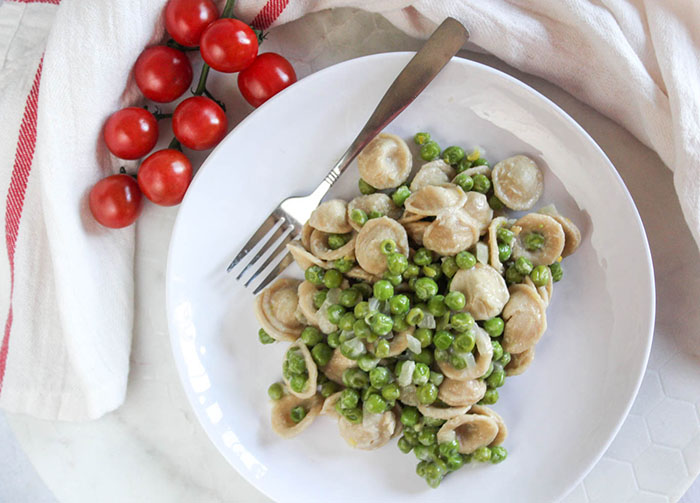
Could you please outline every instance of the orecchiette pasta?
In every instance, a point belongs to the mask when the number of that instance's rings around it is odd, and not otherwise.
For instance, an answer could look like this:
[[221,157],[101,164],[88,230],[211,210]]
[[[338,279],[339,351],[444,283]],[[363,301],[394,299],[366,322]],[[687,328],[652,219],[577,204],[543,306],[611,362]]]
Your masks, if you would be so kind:
[[422,188],[408,197],[404,204],[406,209],[416,215],[431,216],[436,216],[443,211],[447,209],[460,207],[464,205],[468,198],[464,192],[459,186],[452,184],[445,184],[443,185],[429,185]]
[[310,398],[316,394],[317,388],[317,378],[318,374],[316,364],[313,359],[309,350],[301,339],[297,339],[289,348],[290,351],[298,350],[303,356],[308,375],[305,387],[300,391],[295,391],[290,385],[289,380],[285,377],[283,377],[285,384],[289,387],[290,393],[300,398],[305,399]]
[[428,185],[441,185],[449,183],[455,175],[455,169],[439,158],[438,160],[432,161],[423,165],[414,177],[410,185],[410,191],[415,192]]
[[554,263],[562,254],[565,242],[565,235],[561,225],[556,220],[549,216],[535,213],[531,213],[519,219],[511,228],[517,235],[513,250],[513,258],[525,257],[535,265],[548,265]]
[[469,248],[477,242],[479,237],[479,227],[477,222],[463,208],[459,208],[452,210],[445,210],[438,214],[436,218],[425,230],[423,237],[423,245],[428,249],[436,252],[442,255],[454,255],[460,251]]
[[561,225],[565,236],[565,243],[561,255],[562,257],[566,257],[574,253],[580,244],[581,240],[581,233],[577,226],[569,219],[559,214],[553,204],[551,206],[543,208],[538,212],[552,217]]
[[365,224],[357,235],[356,246],[356,257],[359,265],[369,273],[378,275],[384,273],[387,269],[386,257],[380,248],[382,242],[386,240],[393,240],[399,253],[408,256],[408,241],[407,234],[404,228],[396,221],[387,217],[383,217],[370,220]]
[[[322,401],[319,395],[315,394],[311,398],[303,399],[293,395],[289,395],[282,398],[275,403],[271,412],[271,421],[273,430],[279,435],[284,438],[291,438],[299,434],[309,426],[319,414],[322,405]],[[296,424],[291,417],[290,411],[296,407],[303,407],[306,413],[303,419]]]
[[498,315],[502,310],[509,298],[509,293],[504,278],[493,268],[487,265],[477,263],[472,269],[461,270],[456,273],[451,282],[450,291],[458,291],[464,294],[466,299],[465,310],[470,312],[476,320],[485,320]]
[[412,157],[409,149],[404,140],[394,134],[381,133],[368,144],[358,156],[358,167],[361,178],[377,189],[387,189],[397,187],[403,183],[409,177],[412,167]]
[[437,440],[441,443],[450,441],[454,439],[459,443],[459,452],[463,454],[471,454],[479,448],[490,445],[497,436],[499,432],[498,424],[491,418],[484,415],[467,413],[467,414],[449,419],[440,429],[437,434]]
[[438,398],[448,405],[453,406],[471,406],[481,400],[486,392],[487,388],[486,383],[479,379],[473,379],[464,381],[446,378],[439,387]]
[[480,235],[486,232],[493,216],[493,211],[489,205],[486,196],[478,192],[469,191],[466,195],[466,199],[463,205],[464,210],[479,224],[479,233]]
[[544,303],[535,289],[529,286],[520,284],[510,286],[510,298],[503,310],[503,318],[505,322],[505,326],[502,344],[504,350],[513,353],[520,353],[533,347],[539,340],[546,329],[546,316]]
[[476,355],[474,357],[475,362],[473,366],[462,369],[457,369],[449,362],[439,360],[438,365],[440,369],[447,378],[457,381],[467,381],[479,378],[486,374],[492,361],[493,355],[493,348],[490,341],[489,335],[479,326],[474,326]]
[[310,226],[317,230],[327,233],[344,234],[353,230],[347,218],[347,213],[348,203],[340,199],[335,199],[321,203],[312,213],[309,219]]
[[295,341],[301,333],[303,326],[297,319],[295,314],[298,306],[297,288],[301,281],[281,277],[256,298],[255,307],[255,314],[259,323],[268,334],[276,340],[285,341]]
[[522,374],[527,369],[534,359],[535,353],[535,347],[533,347],[520,353],[511,353],[511,360],[505,367],[506,376],[514,376]]
[[330,268],[329,264],[314,255],[304,248],[300,242],[296,241],[292,241],[286,245],[287,248],[296,262],[304,271],[313,265],[317,265],[325,269]]
[[345,258],[354,258],[355,242],[357,236],[354,232],[352,236],[346,244],[339,248],[335,249],[330,248],[328,242],[329,234],[316,230],[311,233],[310,248],[313,254],[324,260],[330,261]]
[[397,427],[396,415],[391,410],[380,414],[365,414],[361,423],[352,423],[342,416],[338,421],[340,434],[351,447],[366,450],[371,450],[376,449],[384,445],[392,438]]
[[394,219],[398,219],[402,214],[402,209],[396,206],[393,202],[390,197],[382,193],[374,193],[376,194],[364,195],[356,197],[349,202],[347,208],[348,221],[354,230],[359,231],[362,227],[349,217],[354,209],[358,209],[364,211],[367,215],[374,211]]
[[489,417],[495,421],[498,426],[498,433],[494,439],[488,446],[491,447],[501,445],[505,440],[507,438],[508,432],[506,425],[502,417],[498,413],[487,407],[479,405],[475,405],[470,409],[470,413]]
[[543,176],[537,164],[531,159],[523,155],[517,155],[499,162],[495,165],[491,174],[495,194],[506,207],[515,210],[527,210],[533,207],[542,194],[543,190]]
[[489,264],[502,275],[504,268],[499,257],[499,246],[497,236],[498,229],[504,225],[508,221],[503,217],[497,217],[492,220],[488,227]]

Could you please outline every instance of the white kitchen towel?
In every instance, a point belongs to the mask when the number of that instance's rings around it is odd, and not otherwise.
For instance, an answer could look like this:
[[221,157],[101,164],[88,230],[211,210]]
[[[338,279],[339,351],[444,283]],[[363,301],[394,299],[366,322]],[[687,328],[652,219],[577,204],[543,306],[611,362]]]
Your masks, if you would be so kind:
[[[95,224],[87,209],[86,196],[93,183],[118,167],[108,155],[99,135],[107,115],[136,99],[129,71],[142,48],[164,37],[160,13],[165,1],[6,0],[0,7],[0,128],[0,183],[4,192],[6,257],[0,270],[2,315],[7,317],[0,347],[0,408],[45,418],[73,420],[96,418],[122,404],[126,390],[134,308],[133,281],[134,229],[106,230]],[[462,21],[471,31],[471,42],[520,69],[547,78],[620,123],[657,152],[673,172],[681,204],[693,235],[700,242],[700,6],[695,0],[602,0],[592,1],[554,0],[463,0],[410,2],[403,0],[239,0],[235,14],[261,28],[284,24],[309,12],[345,5],[380,12],[406,32],[424,38],[448,14]]]

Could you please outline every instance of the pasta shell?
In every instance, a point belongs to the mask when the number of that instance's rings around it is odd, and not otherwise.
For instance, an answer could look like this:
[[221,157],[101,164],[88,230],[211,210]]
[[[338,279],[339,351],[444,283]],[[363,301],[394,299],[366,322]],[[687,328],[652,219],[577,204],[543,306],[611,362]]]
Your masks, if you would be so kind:
[[577,226],[568,218],[561,215],[552,204],[550,206],[540,209],[539,213],[545,214],[552,217],[561,225],[565,235],[565,244],[561,256],[564,257],[568,256],[575,252],[579,246],[581,241],[581,233]]
[[403,226],[393,219],[386,217],[379,217],[381,218],[371,219],[365,224],[357,235],[355,250],[355,254],[359,265],[366,271],[375,275],[382,275],[387,269],[387,262],[386,257],[382,252],[380,248],[382,242],[387,239],[393,240],[397,246],[397,252],[402,254],[408,257],[409,250],[407,234]]
[[294,341],[299,337],[304,327],[296,317],[296,313],[298,305],[298,298],[297,291],[300,281],[288,278],[280,278],[256,297],[254,310],[257,320],[265,331],[273,338],[280,341]]
[[442,185],[428,185],[417,191],[407,198],[404,204],[405,210],[417,215],[430,216],[436,216],[445,209],[455,208],[463,206],[467,200],[467,196],[459,186],[452,184],[446,184]]
[[352,423],[343,417],[338,420],[340,434],[351,447],[366,450],[374,450],[386,444],[392,438],[397,427],[397,422],[395,414],[390,410],[380,414],[372,414],[365,412],[361,423]]
[[491,179],[492,170],[490,166],[486,165],[482,165],[469,168],[464,171],[466,175],[471,177],[478,174],[484,175]]
[[291,394],[303,399],[310,398],[316,393],[318,380],[318,372],[316,364],[307,346],[301,339],[297,339],[294,343],[290,345],[288,351],[295,348],[299,350],[303,356],[308,374],[308,378],[307,383],[303,391],[299,393],[291,389],[289,381],[283,377],[285,383]]
[[343,391],[341,390],[329,396],[324,400],[320,413],[322,415],[326,415],[337,418],[341,417],[336,410],[335,406],[341,395]]
[[457,369],[448,362],[440,361],[438,365],[443,374],[450,379],[458,381],[467,381],[480,378],[489,370],[493,355],[493,347],[489,335],[479,326],[475,325],[474,329],[476,344],[475,366],[471,368]]
[[489,417],[497,423],[498,427],[498,433],[494,439],[489,445],[489,447],[494,447],[502,444],[505,440],[507,438],[508,432],[505,422],[501,416],[490,408],[479,405],[474,405],[470,410],[470,414],[476,414]]
[[349,202],[347,209],[348,221],[354,230],[358,231],[362,228],[349,217],[354,209],[359,209],[368,214],[373,211],[377,211],[383,215],[397,220],[402,214],[403,210],[395,205],[392,199],[387,195],[383,193],[374,193],[374,194],[358,196]]
[[447,420],[463,415],[468,412],[470,408],[469,406],[449,407],[441,407],[434,405],[427,406],[423,404],[417,403],[417,406],[422,415],[436,419]]
[[404,223],[403,225],[410,239],[420,246],[423,246],[423,238],[426,230],[431,224],[431,222],[423,221],[416,221],[414,222]]
[[355,255],[354,251],[357,234],[354,233],[350,240],[343,246],[335,250],[331,249],[328,245],[328,238],[329,234],[316,230],[311,233],[310,248],[311,252],[318,258],[328,261],[333,261],[338,259],[347,258],[352,259]]
[[478,224],[479,235],[484,234],[486,231],[493,217],[493,211],[488,203],[488,199],[484,194],[474,191],[466,192],[466,199],[463,205],[464,209]]
[[346,277],[363,281],[373,283],[380,279],[380,278],[376,276],[369,273],[360,267],[359,266],[355,266],[349,270],[345,275]]
[[[546,215],[535,213],[530,213],[516,221],[511,229],[516,233],[516,239],[513,248],[513,258],[516,259],[523,256],[529,259],[535,266],[540,265],[549,265],[556,261],[562,254],[565,242],[565,235],[562,226],[553,218]],[[534,250],[528,250],[525,246],[524,241],[528,235],[534,232],[541,234],[544,238],[544,244],[540,249]]]
[[308,281],[304,281],[300,283],[297,291],[299,307],[308,324],[312,324],[318,327],[318,310],[314,302],[314,297],[318,291],[317,287]]
[[[271,422],[273,430],[280,436],[284,438],[291,438],[299,434],[309,426],[319,414],[322,404],[322,399],[320,395],[314,394],[311,398],[303,399],[293,395],[288,395],[275,402],[271,411]],[[306,416],[298,423],[293,422],[290,414],[292,409],[298,406],[303,406],[307,411]]]
[[536,290],[546,309],[551,301],[553,293],[553,281],[550,273],[548,283],[544,286],[537,287],[532,281],[530,277],[526,276],[523,283],[529,286]]
[[483,415],[475,414],[466,414],[448,420],[440,429],[437,434],[437,438],[438,444],[456,439],[460,445],[459,452],[465,454],[471,454],[479,448],[490,445],[497,436],[499,431],[497,423],[491,418]]
[[491,175],[495,195],[507,207],[514,210],[527,210],[533,207],[542,194],[544,186],[542,172],[534,161],[525,155],[517,155],[501,161],[494,166]]
[[306,250],[311,250],[311,235],[314,230],[311,226],[307,220],[302,227],[300,238],[301,242],[303,246]]
[[342,379],[343,372],[347,369],[352,368],[357,366],[357,361],[349,359],[342,354],[338,348],[334,349],[331,359],[325,366],[321,368],[327,378],[339,384],[343,384]]
[[454,255],[463,250],[469,248],[478,241],[479,233],[479,228],[478,223],[464,210],[459,208],[454,210],[445,210],[438,214],[436,218],[426,229],[423,236],[423,243],[425,247],[442,255]]
[[341,199],[335,199],[321,203],[312,213],[308,221],[311,227],[317,230],[327,233],[345,234],[353,230],[348,220],[347,213],[348,203]]
[[484,397],[487,390],[486,384],[483,380],[477,379],[473,379],[465,381],[447,378],[439,385],[438,398],[448,405],[455,406],[472,406]]
[[457,272],[453,278],[450,287],[450,291],[460,291],[465,295],[466,301],[465,311],[469,311],[476,320],[486,320],[499,314],[508,301],[509,293],[503,278],[495,269],[487,265],[478,263],[472,268],[466,270],[462,269]]
[[314,255],[306,250],[299,241],[292,241],[285,246],[299,266],[304,271],[313,265],[317,265],[325,269],[331,268],[331,265],[324,261],[318,258]]
[[497,236],[497,230],[506,224],[507,220],[503,217],[498,217],[493,219],[488,228],[489,263],[499,274],[503,274],[504,268],[500,260]]
[[412,156],[406,142],[398,136],[387,133],[380,133],[358,154],[358,169],[361,177],[372,186],[378,189],[386,189],[398,187],[409,177],[412,167]]
[[401,217],[398,221],[403,225],[421,220],[426,217],[424,215],[420,215],[409,211],[404,211]]
[[441,185],[449,183],[455,175],[455,170],[451,166],[441,159],[440,159],[424,164],[415,175],[410,185],[411,192],[415,192],[428,185]]
[[510,286],[510,299],[503,310],[502,316],[505,322],[505,328],[501,344],[504,350],[513,353],[520,353],[535,346],[547,328],[545,306],[536,290],[525,284],[516,284]]
[[531,348],[521,353],[511,353],[511,360],[505,367],[505,372],[507,376],[514,376],[522,374],[527,369],[534,359],[535,353],[535,347],[531,347]]
[[[389,351],[386,357],[388,358],[396,356],[400,354],[405,351],[408,347],[408,340],[407,336],[413,334],[415,328],[411,327],[405,331],[395,335],[391,340],[389,347]],[[367,344],[368,349],[374,352],[375,342]]]

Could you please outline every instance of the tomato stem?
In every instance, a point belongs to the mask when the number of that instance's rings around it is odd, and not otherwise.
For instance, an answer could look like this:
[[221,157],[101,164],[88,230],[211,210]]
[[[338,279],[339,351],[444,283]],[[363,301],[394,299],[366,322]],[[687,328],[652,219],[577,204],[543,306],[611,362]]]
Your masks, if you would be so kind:
[[233,10],[235,2],[235,0],[226,0],[226,3],[221,15],[221,18],[225,18],[232,17]]
[[204,94],[215,102],[225,112],[226,108],[225,104],[217,99],[205,88],[204,90]]
[[174,137],[171,141],[168,146],[169,149],[175,149],[180,151],[181,152],[182,152],[182,148],[180,142]]
[[185,52],[194,51],[198,51],[200,47],[196,46],[192,47],[184,46],[178,43],[174,40],[173,39],[169,39],[166,43],[167,46]]
[[206,82],[210,68],[208,64],[204,63],[201,71],[200,76],[197,87],[193,92],[193,95],[197,96],[201,96],[205,92],[206,86]]
[[157,121],[158,120],[167,119],[172,117],[174,115],[171,113],[161,113],[158,111],[154,112],[153,113],[153,114]]

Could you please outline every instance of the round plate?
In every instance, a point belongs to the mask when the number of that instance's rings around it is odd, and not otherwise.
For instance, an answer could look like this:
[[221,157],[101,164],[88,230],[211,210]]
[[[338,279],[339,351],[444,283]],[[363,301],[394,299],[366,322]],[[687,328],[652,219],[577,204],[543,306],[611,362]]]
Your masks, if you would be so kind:
[[[497,465],[475,463],[447,477],[438,490],[431,490],[415,473],[416,457],[402,454],[393,443],[371,452],[350,449],[339,435],[334,421],[322,416],[299,437],[283,440],[271,430],[266,387],[281,378],[281,364],[286,344],[263,346],[258,341],[252,294],[224,268],[269,213],[284,197],[310,193],[355,137],[387,88],[412,55],[392,52],[348,61],[306,77],[249,116],[212,152],[188,190],[173,231],[167,273],[168,320],[174,356],[188,398],[208,436],[228,461],[251,483],[275,501],[378,501],[382,500],[421,501],[427,496],[480,501],[554,501],[572,490],[604,452],[628,413],[645,368],[651,343],[654,314],[654,289],[650,253],[640,218],[623,183],[601,149],[569,116],[537,92],[499,71],[455,57],[419,97],[386,129],[409,140],[416,131],[429,131],[441,145],[480,146],[492,162],[520,152],[535,158],[545,173],[545,192],[538,205],[553,204],[580,227],[584,238],[578,252],[564,261],[565,278],[557,284],[548,311],[548,330],[537,346],[536,360],[524,375],[508,378],[494,409],[503,416],[509,428],[507,461]],[[331,193],[348,199],[356,194],[357,172],[352,166]],[[301,274],[294,265],[285,274]]]

